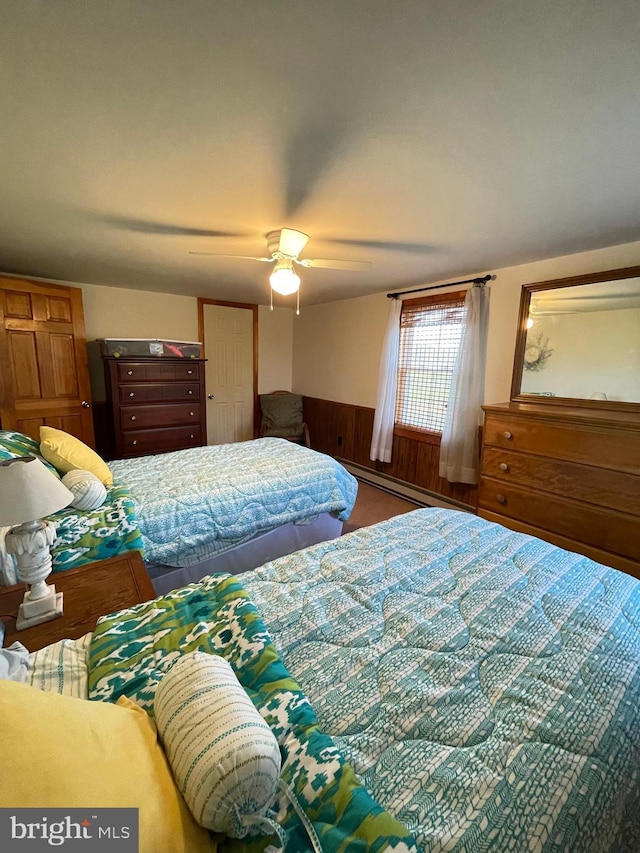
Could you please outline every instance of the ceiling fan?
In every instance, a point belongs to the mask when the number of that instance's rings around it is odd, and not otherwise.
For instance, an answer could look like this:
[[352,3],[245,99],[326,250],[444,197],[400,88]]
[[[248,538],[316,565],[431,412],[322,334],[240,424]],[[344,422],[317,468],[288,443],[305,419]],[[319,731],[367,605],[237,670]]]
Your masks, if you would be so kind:
[[293,266],[312,267],[357,271],[368,269],[372,265],[368,262],[332,259],[300,259],[299,256],[310,238],[302,232],[287,227],[272,231],[267,234],[267,249],[271,253],[271,257],[256,257],[241,255],[207,252],[188,252],[194,255],[218,256],[251,260],[276,264],[270,277],[271,289],[283,295],[289,295],[299,290],[300,280]]

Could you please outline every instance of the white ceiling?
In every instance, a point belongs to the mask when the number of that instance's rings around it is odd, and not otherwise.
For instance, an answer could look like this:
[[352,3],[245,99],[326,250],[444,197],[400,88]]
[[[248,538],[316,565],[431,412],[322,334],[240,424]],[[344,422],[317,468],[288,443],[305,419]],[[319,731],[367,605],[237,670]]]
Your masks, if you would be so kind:
[[268,303],[267,266],[250,261],[188,255],[189,250],[265,255],[265,232],[288,225],[312,235],[303,256],[371,261],[369,272],[302,270],[302,304],[367,294],[640,239],[640,2],[634,0],[244,0],[2,0],[0,14],[0,270],[21,275]]

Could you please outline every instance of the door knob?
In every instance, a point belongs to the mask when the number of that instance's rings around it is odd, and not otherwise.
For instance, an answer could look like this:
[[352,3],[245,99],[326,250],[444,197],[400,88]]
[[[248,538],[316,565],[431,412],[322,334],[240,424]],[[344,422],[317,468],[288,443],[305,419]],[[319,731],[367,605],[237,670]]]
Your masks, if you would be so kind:
[[89,407],[90,409],[90,403],[87,401],[83,400],[81,404],[82,408],[88,409]]
[[214,399],[214,395],[212,394],[208,394],[208,399]]

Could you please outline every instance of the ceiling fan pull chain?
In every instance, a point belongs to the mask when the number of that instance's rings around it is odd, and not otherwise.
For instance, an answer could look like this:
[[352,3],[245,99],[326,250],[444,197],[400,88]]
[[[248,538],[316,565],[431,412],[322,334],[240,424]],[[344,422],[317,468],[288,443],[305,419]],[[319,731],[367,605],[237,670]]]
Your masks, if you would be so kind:
[[297,302],[296,315],[300,315],[300,290],[298,287],[297,294]]
[[274,289],[270,288],[270,310],[272,311],[274,310],[273,305],[273,290]]

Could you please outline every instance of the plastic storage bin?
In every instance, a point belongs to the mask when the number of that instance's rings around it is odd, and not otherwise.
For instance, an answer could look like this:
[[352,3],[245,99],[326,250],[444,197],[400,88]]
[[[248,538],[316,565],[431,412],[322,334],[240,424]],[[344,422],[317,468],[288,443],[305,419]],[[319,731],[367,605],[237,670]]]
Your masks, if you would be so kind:
[[99,339],[102,355],[114,357],[126,356],[153,357],[165,357],[202,358],[202,342],[179,341],[156,339],[139,339],[135,338],[125,339],[109,339]]

